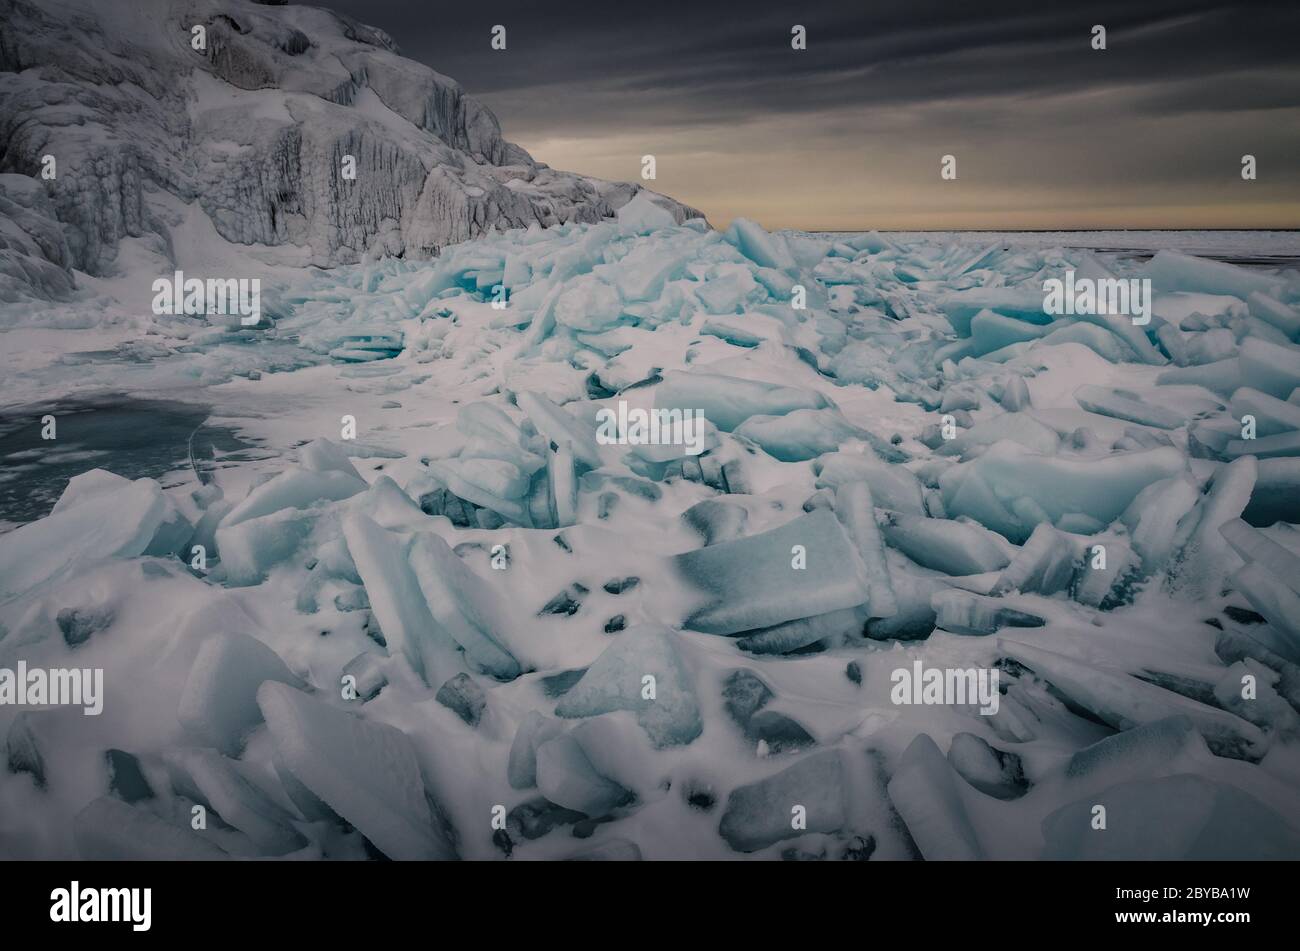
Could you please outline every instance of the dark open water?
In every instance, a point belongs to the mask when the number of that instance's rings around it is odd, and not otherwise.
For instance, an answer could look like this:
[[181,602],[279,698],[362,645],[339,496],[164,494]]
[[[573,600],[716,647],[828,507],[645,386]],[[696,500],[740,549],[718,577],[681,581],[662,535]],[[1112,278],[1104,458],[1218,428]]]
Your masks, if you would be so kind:
[[[246,458],[252,446],[229,428],[207,424],[210,408],[188,403],[111,397],[93,402],[69,402],[28,407],[0,415],[0,532],[48,515],[71,477],[93,468],[102,468],[127,478],[163,478],[166,474],[191,469],[191,453],[200,478],[206,482],[214,468]],[[43,440],[41,418],[48,414],[56,417],[56,439]]]

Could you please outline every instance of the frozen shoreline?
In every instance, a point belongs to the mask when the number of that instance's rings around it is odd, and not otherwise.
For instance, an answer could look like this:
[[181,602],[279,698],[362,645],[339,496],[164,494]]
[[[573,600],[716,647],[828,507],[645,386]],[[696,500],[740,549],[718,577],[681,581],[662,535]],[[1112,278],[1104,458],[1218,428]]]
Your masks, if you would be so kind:
[[[3,404],[93,393],[182,394],[261,449],[202,484],[181,472],[174,483],[79,476],[51,516],[0,536],[0,665],[103,667],[106,703],[93,725],[0,705],[11,766],[0,774],[0,853],[8,857],[141,857],[151,841],[169,857],[205,856],[557,858],[592,850],[618,858],[1076,857],[1300,854],[1295,625],[1285,568],[1299,555],[1288,381],[1300,382],[1296,275],[1222,266],[1170,253],[1149,263],[1077,249],[1003,248],[971,236],[766,234],[746,222],[721,235],[636,202],[614,222],[500,234],[449,248],[433,262],[392,261],[283,276],[269,326],[245,331],[216,320],[132,317],[109,329],[7,331]],[[1043,314],[1041,280],[1067,269],[1154,280],[1151,326]],[[619,406],[702,410],[706,451],[595,440],[599,412]],[[915,667],[997,673],[1003,690],[991,716],[968,704],[891,702],[891,677]],[[1234,443],[1247,410],[1279,450],[1259,458]],[[1105,794],[1117,836],[1089,840],[1087,805]],[[1237,809],[1251,834],[1224,841],[1205,817]],[[187,819],[198,802],[224,820],[199,834]],[[1199,804],[1195,814],[1167,814],[1170,795]],[[1160,841],[1137,845],[1137,827],[1160,827]],[[1245,673],[1259,686],[1253,705],[1239,696]],[[490,303],[495,284],[511,289],[504,310]],[[806,310],[791,307],[794,285],[806,289]],[[150,792],[123,784],[128,765]]]

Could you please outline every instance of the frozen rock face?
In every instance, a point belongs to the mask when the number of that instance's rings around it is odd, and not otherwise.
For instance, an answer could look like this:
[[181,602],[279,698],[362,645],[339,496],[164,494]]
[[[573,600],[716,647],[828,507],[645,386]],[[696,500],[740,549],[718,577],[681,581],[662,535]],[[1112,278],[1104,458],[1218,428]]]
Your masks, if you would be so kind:
[[[427,257],[445,246],[495,230],[607,219],[642,189],[552,170],[503,137],[496,117],[452,80],[401,56],[386,33],[321,8],[265,5],[239,0],[199,0],[189,3],[70,0],[0,0],[0,171],[33,177],[44,190],[6,175],[0,182],[0,301],[25,288],[41,297],[60,296],[70,288],[70,266],[91,274],[111,274],[121,239],[146,237],[155,251],[175,261],[173,231],[200,209],[220,237],[237,244],[285,248],[278,260],[327,266],[358,261],[368,253]],[[700,213],[657,194],[653,200],[679,222]],[[51,155],[55,178],[41,179]]]
[[37,180],[16,174],[2,174],[0,178],[0,302],[17,302],[32,293],[42,298],[60,298],[72,291],[71,251],[52,202]]

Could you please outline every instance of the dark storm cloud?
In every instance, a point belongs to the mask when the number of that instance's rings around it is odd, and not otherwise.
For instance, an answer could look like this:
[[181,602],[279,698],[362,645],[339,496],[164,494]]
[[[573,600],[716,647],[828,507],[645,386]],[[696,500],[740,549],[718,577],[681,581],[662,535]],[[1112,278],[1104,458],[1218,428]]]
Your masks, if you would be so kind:
[[[926,201],[920,186],[935,187],[937,156],[953,150],[965,160],[962,203],[982,187],[989,213],[1041,186],[1041,206],[1130,208],[1142,196],[1189,209],[1244,200],[1242,191],[1210,197],[1245,151],[1265,154],[1271,180],[1248,194],[1259,207],[1296,208],[1300,203],[1300,56],[1300,4],[1201,0],[973,3],[968,0],[761,4],[748,7],[730,0],[626,0],[432,4],[402,0],[332,0],[332,6],[392,33],[404,53],[454,78],[501,117],[504,133],[552,164],[616,178],[634,178],[640,150],[670,153],[656,185],[724,220],[736,213],[768,215],[766,221],[814,227],[840,200],[815,196],[804,178],[834,178],[856,185],[859,168],[868,167],[867,187],[897,194],[892,209]],[[494,53],[488,45],[493,24],[507,26],[508,50]],[[808,29],[808,50],[790,50],[790,27],[797,22]],[[1107,27],[1108,49],[1097,53],[1089,44],[1093,24]],[[855,195],[863,215],[884,206]],[[771,190],[802,187],[798,197]]]
[[[762,4],[754,8],[713,0],[654,0],[650,2],[429,4],[404,0],[334,0],[336,8],[390,30],[406,53],[459,80],[471,92],[490,102],[509,91],[568,86],[692,102],[695,110],[737,114],[949,98],[1053,93],[1096,86],[1201,78],[1210,89],[1214,75],[1281,68],[1296,71],[1300,8],[1295,2],[1230,4],[1184,0],[1086,3],[1070,9],[1052,9],[1041,1],[976,5],[968,0],[924,0],[883,4]],[[795,22],[809,28],[809,50],[792,57],[788,32]],[[1106,25],[1111,46],[1102,58],[1087,45],[1092,24]],[[488,45],[490,27],[498,22],[508,28],[509,48],[494,54]],[[1245,106],[1266,87],[1238,83],[1231,109]],[[1189,89],[1189,107],[1201,97]]]

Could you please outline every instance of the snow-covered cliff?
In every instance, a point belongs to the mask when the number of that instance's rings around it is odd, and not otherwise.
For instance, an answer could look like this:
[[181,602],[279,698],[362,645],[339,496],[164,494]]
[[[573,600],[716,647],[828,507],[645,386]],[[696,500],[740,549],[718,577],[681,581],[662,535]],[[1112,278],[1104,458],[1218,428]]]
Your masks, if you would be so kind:
[[[175,232],[202,212],[223,240],[255,249],[267,262],[331,266],[382,253],[420,257],[499,228],[598,221],[628,202],[641,188],[553,170],[503,138],[496,116],[445,76],[401,56],[388,34],[322,8],[221,0],[0,0],[0,174],[0,209],[0,299],[58,296],[70,286],[72,268],[101,276],[130,268],[117,260],[121,240],[134,237],[162,258],[176,261]],[[700,213],[656,194],[679,222]]]

